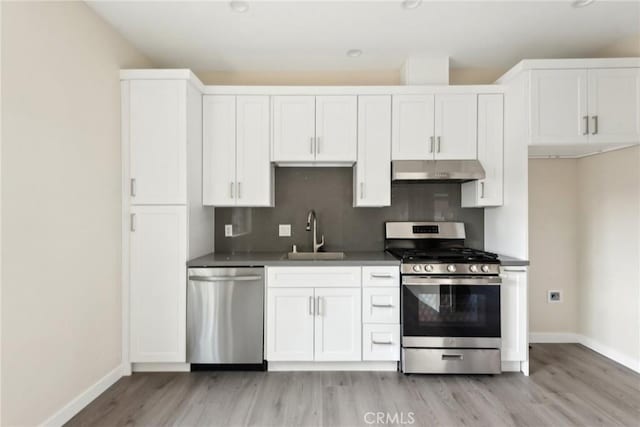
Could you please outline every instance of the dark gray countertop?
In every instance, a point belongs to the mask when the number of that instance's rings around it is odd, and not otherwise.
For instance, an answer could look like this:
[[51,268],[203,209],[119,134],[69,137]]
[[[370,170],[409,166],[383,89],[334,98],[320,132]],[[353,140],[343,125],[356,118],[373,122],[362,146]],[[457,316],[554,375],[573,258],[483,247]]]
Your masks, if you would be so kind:
[[529,262],[530,261],[521,259],[499,254],[499,258],[498,258],[500,261],[502,266],[529,266]]
[[377,252],[345,252],[345,259],[337,260],[290,260],[286,259],[286,254],[279,252],[231,253],[213,253],[191,260],[187,264],[188,267],[224,267],[237,266],[241,267],[250,266],[356,266],[379,265],[399,265],[400,261],[391,255],[382,251]]

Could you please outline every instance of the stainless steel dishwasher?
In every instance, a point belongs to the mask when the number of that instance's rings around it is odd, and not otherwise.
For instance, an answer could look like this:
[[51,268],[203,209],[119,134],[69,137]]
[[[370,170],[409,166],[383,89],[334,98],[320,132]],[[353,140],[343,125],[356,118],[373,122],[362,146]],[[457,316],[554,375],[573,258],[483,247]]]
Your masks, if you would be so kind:
[[187,361],[192,364],[221,365],[217,368],[250,368],[257,369],[264,367],[263,348],[264,275],[264,268],[189,268],[188,273],[187,306]]

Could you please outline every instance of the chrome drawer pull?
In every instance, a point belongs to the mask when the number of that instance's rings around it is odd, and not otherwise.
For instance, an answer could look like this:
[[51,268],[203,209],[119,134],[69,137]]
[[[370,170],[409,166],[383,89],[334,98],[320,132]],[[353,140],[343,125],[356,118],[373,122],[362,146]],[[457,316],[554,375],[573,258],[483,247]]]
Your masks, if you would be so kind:
[[371,278],[393,278],[393,275],[389,274],[372,273],[371,276]]
[[442,356],[442,360],[463,360],[463,355],[461,354],[443,354]]
[[375,307],[390,308],[394,306],[391,304],[377,304],[373,303],[372,306],[373,307]]
[[381,345],[390,345],[394,343],[391,341],[380,341],[372,340],[373,345],[374,344]]

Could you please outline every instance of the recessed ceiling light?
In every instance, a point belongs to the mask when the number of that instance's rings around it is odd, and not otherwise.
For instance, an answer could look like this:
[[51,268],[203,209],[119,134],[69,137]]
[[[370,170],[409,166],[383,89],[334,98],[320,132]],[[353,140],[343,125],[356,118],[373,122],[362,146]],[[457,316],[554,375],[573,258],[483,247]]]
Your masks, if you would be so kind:
[[573,7],[578,8],[585,7],[593,3],[596,0],[575,0],[571,3]]
[[243,13],[248,11],[249,10],[249,6],[248,2],[239,0],[231,0],[229,4],[230,8],[234,11],[239,13]]
[[421,5],[422,0],[403,0],[402,3],[402,7],[405,9],[414,9]]
[[351,49],[346,52],[348,57],[352,57],[353,58],[361,56],[363,52],[359,49]]

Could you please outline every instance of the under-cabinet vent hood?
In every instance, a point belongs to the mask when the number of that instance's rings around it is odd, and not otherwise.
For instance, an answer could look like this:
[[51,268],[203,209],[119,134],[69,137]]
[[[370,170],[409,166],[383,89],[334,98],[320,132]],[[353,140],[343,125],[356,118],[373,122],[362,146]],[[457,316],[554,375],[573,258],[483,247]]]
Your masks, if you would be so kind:
[[486,175],[484,169],[478,160],[401,160],[392,162],[392,181],[430,181],[453,182],[465,182],[475,180],[484,179]]

